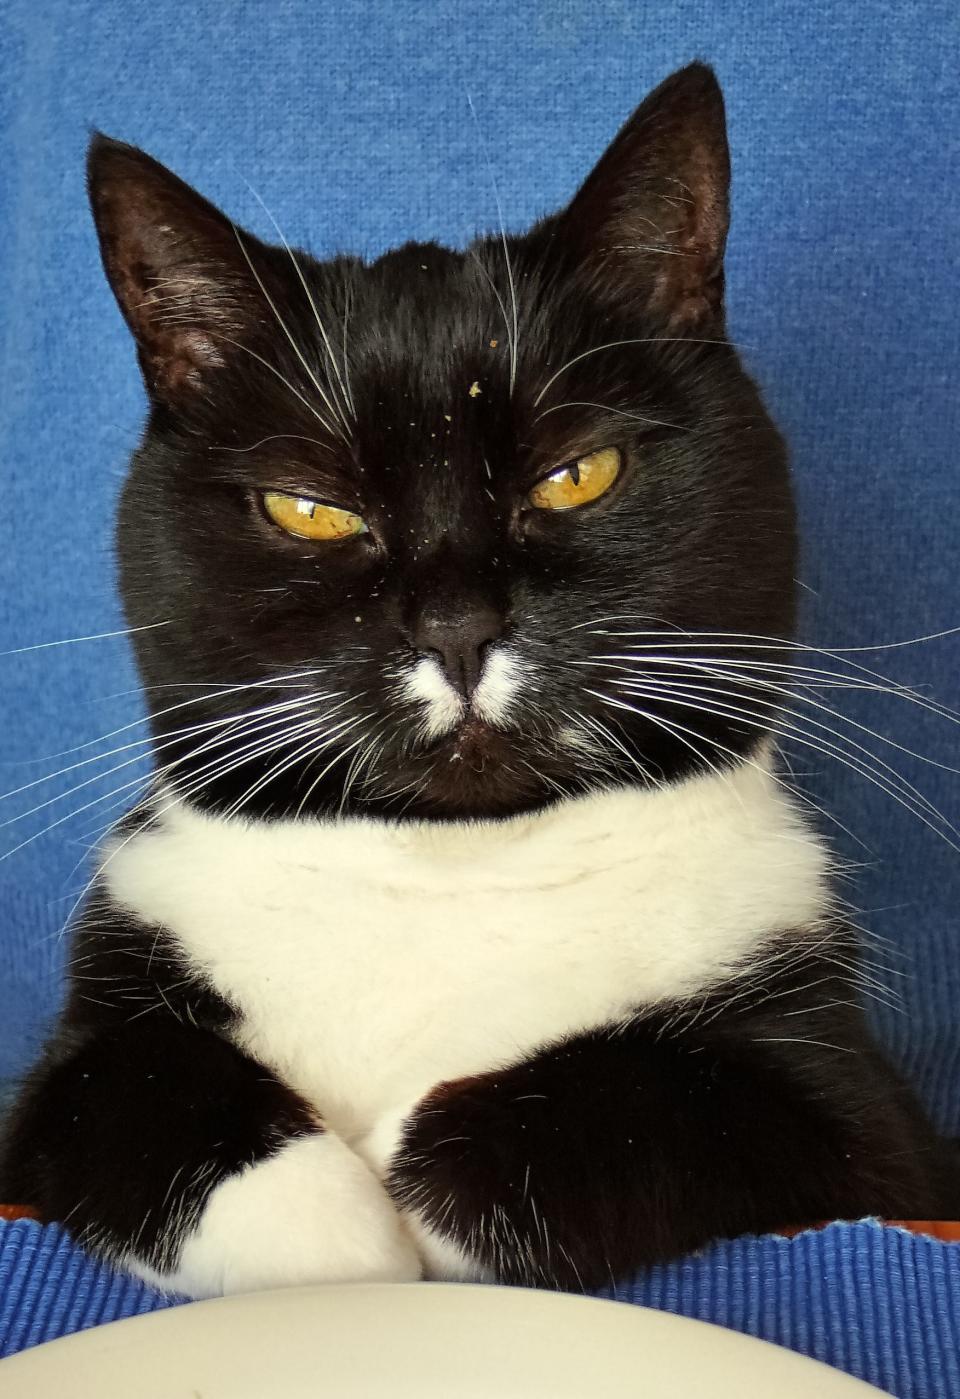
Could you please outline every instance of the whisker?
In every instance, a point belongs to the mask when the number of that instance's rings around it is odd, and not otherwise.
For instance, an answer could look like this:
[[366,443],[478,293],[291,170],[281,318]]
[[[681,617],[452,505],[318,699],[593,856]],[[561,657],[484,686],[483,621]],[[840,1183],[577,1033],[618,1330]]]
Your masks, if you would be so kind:
[[[951,829],[950,824],[917,788],[876,754],[843,732],[806,715],[799,714],[794,710],[778,705],[770,721],[777,724],[780,731],[788,735],[807,732],[779,717],[786,714],[818,731],[826,732],[863,754],[903,785],[911,794],[913,798],[927,808],[930,813],[939,818]],[[680,682],[666,679],[650,682],[663,685],[668,692],[668,698],[679,692],[715,698],[719,697],[718,702],[727,705],[737,713],[750,714],[755,720],[765,718],[756,710],[742,709],[730,703],[730,698],[744,701],[748,698],[736,690],[732,691],[713,686],[700,686],[686,679]],[[645,683],[640,681],[621,682],[621,688],[631,688],[636,684]],[[827,740],[821,740],[830,750],[835,747]],[[955,832],[960,839],[960,831]],[[910,753],[915,757],[922,756]],[[849,721],[853,726],[855,721]]]
[[349,317],[352,309],[352,288],[346,288],[344,296],[344,307],[342,341],[342,360],[345,385],[345,392],[351,414],[356,420],[356,412],[350,375],[347,347]]
[[618,348],[625,345],[666,343],[686,343],[702,345],[721,345],[730,348],[730,342],[725,339],[694,339],[683,336],[660,336],[623,339],[616,342],[609,342],[596,346],[573,357],[558,369],[545,383],[534,400],[533,406],[537,408],[554,382],[572,366],[591,356],[604,350]]
[[[778,733],[825,756],[834,758],[874,784],[932,830],[952,848],[960,851],[960,847],[922,814],[902,790],[898,790],[883,777],[859,759],[843,752],[832,745],[822,746],[824,740],[814,741],[801,730],[785,734],[768,720],[745,717],[725,705],[709,706],[698,700],[691,702],[664,691],[653,690],[645,692],[645,698],[659,699],[708,714],[713,713],[724,718],[739,717],[741,722],[766,733]],[[948,830],[960,835],[946,818],[921,796],[917,798],[927,805]],[[604,702],[618,707],[622,703],[595,691],[588,691]],[[642,717],[651,718],[647,711],[636,710]],[[629,711],[633,706],[623,703],[622,707]],[[910,785],[900,778],[906,787]]]
[[[271,775],[271,780],[301,761],[306,765],[333,745],[335,741],[350,732],[362,723],[365,716],[359,716],[339,726],[339,731],[327,735],[313,747],[309,744],[298,750],[287,762]],[[317,786],[336,763],[356,748],[362,741],[362,735],[355,742],[340,750],[316,777],[299,805],[296,816],[301,815],[310,796]],[[230,814],[235,814],[232,808]]]
[[4,658],[86,642],[127,636],[144,631],[170,625],[170,619],[144,625],[40,643],[14,648],[0,653],[0,658]]
[[537,415],[534,421],[538,421],[547,415],[568,407],[586,407],[599,409],[604,412],[627,418],[647,425],[664,427],[684,432],[690,431],[678,425],[655,419],[602,404],[585,401],[570,401],[564,403],[553,405]]
[[[225,814],[228,818],[235,815],[264,787],[302,760],[306,762],[360,723],[362,718],[344,719],[331,729],[324,730],[318,737],[316,730],[319,726],[315,725],[315,731],[307,742],[279,766],[272,769],[261,777],[234,803],[228,808]],[[302,811],[304,803],[302,802],[297,814]],[[320,747],[313,749],[314,743],[319,743]]]
[[146,714],[137,719],[101,735],[94,739],[48,756],[48,758],[67,756],[106,741],[139,726],[164,717],[179,710],[202,702],[225,697],[253,689],[268,688],[289,688],[288,682],[303,677],[308,677],[322,673],[321,668],[313,668],[287,676],[280,684],[274,679],[232,685],[216,691],[212,694],[202,694],[167,707],[152,714]]
[[[764,694],[780,696],[790,701],[807,705],[827,714],[919,761],[959,776],[960,769],[911,749],[882,733],[844,714],[833,706],[784,685],[765,679],[739,675],[719,666],[700,661],[656,656],[644,656],[643,664],[661,665],[672,668],[672,674],[703,675],[729,681],[735,686],[744,686]],[[817,725],[834,734],[840,732],[827,725]],[[635,676],[638,668],[630,667],[630,673]],[[738,689],[733,693],[743,698]],[[787,709],[781,712],[795,712]]]
[[653,782],[652,776],[649,771],[635,755],[631,753],[624,743],[617,739],[606,726],[593,716],[583,715],[582,722],[598,732],[610,742],[616,750],[625,756],[646,781]]
[[328,445],[317,439],[300,434],[292,433],[278,433],[264,437],[249,446],[241,448],[222,445],[207,448],[212,452],[227,452],[237,454],[247,453],[256,450],[266,444],[278,440],[296,440],[306,442],[327,451]]
[[[165,732],[162,741],[156,741],[149,735],[89,757],[0,794],[0,801],[4,801],[39,786],[44,785],[79,769],[108,759],[134,748],[142,748],[142,752],[127,762],[132,762],[149,759],[152,753],[159,752],[184,737],[217,728],[225,724],[237,722],[238,716],[232,715]],[[245,711],[244,718],[306,703],[306,698],[282,702],[256,710]],[[91,777],[90,782],[99,780],[120,768],[114,767]],[[10,822],[1,822],[1,829]]]
[[493,187],[501,234],[501,239],[509,286],[512,312],[512,332],[509,337],[510,343],[510,396],[514,393],[517,369],[518,343],[518,317],[515,281],[508,246],[502,209],[497,182],[487,146],[478,119],[472,96],[467,92],[467,98],[479,140],[483,149]]
[[[789,756],[780,744],[774,742],[773,747],[779,763],[790,773],[791,783],[783,782],[784,787],[791,795],[846,835],[853,843],[859,846],[869,855],[873,856],[875,852],[868,845],[837,817],[824,806],[818,803],[797,785],[798,780],[792,769]],[[839,875],[839,870],[834,870],[835,874]]]
[[[248,182],[248,186],[272,224],[296,271],[320,331],[330,364],[336,375],[344,401],[348,408],[352,408],[352,403],[340,373],[332,347],[313,295],[304,275],[300,262],[289,245],[285,236],[276,219],[259,194]],[[349,431],[348,426],[341,410],[337,415]],[[328,401],[328,406],[334,411],[333,407]]]
[[[817,647],[812,644],[758,634],[716,631],[697,632],[644,614],[615,614],[611,616],[571,625],[569,632],[591,627],[596,635],[625,637],[638,636],[656,639],[648,645],[668,643],[671,651],[693,647],[718,647],[722,649],[801,652],[822,656],[894,688],[897,692],[913,696],[920,703],[928,705],[933,703],[910,687],[899,684],[888,677],[860,663],[846,659],[847,655],[868,651],[895,649],[941,639],[956,634],[960,628],[951,628],[917,637],[863,647]],[[657,630],[611,630],[597,623],[630,620],[632,616],[638,619],[659,621],[661,625]],[[934,711],[959,715],[947,706],[934,705]],[[631,649],[646,649],[639,643],[631,643]],[[831,676],[836,672],[824,671],[824,675]]]
[[[349,433],[339,404],[330,398],[311,367],[298,343],[280,313],[251,259],[239,230],[233,226],[235,236],[250,270],[261,292],[276,320],[314,387],[337,422],[342,424],[347,434],[344,440],[348,439]],[[313,307],[316,317],[329,352],[329,343],[315,307]],[[286,248],[303,282],[299,265],[284,241]],[[307,290],[308,298],[313,306],[312,298]]]
[[[240,766],[268,755],[301,734],[307,726],[315,724],[316,720],[311,720],[284,731],[264,742],[261,733],[225,758],[222,755],[200,769],[200,773],[207,772],[185,790],[175,791],[175,795],[161,808],[153,810],[145,826],[135,828],[99,863],[90,879],[75,902],[61,929],[62,936],[80,906],[111,863],[131,841],[144,830],[157,823],[165,813],[212,781],[221,779]],[[160,775],[162,781],[176,764],[165,766]],[[159,794],[155,790],[144,799],[150,800]],[[194,758],[197,754],[189,754],[186,760]]]
[[[612,635],[657,637],[661,640],[679,635],[690,639],[719,638],[719,644],[738,645],[743,640],[768,643],[766,647],[756,649],[786,649],[818,652],[832,656],[898,649],[946,638],[960,633],[960,625],[925,634],[892,642],[853,646],[832,646],[823,648],[787,638],[780,638],[759,634],[732,632],[691,630],[677,625],[671,629],[603,632],[597,634]],[[571,630],[579,630],[609,621],[630,620],[631,614],[614,614],[610,616],[572,625]],[[646,614],[632,614],[638,618],[654,621]]]
[[[0,861],[5,860],[75,817],[107,800],[144,784],[150,785],[156,779],[153,771],[139,775],[115,787],[76,808],[72,809],[42,829],[1,854]],[[104,773],[100,773],[56,798],[35,807],[0,825],[0,829],[48,807],[56,800],[62,800],[97,781],[102,781],[136,760],[129,760]],[[226,735],[217,740],[209,740],[198,749],[194,750],[169,764],[160,765],[159,772],[164,773],[191,760],[208,748],[227,741],[237,735]],[[284,713],[281,720],[273,719],[259,720],[256,727],[264,727],[271,723],[284,722],[287,717]],[[234,716],[233,723],[239,722]]]
[[206,333],[213,338],[222,341],[247,354],[274,375],[286,388],[328,432],[344,441],[349,441],[340,430],[328,421],[308,399],[271,363],[248,346],[221,333],[208,329]]

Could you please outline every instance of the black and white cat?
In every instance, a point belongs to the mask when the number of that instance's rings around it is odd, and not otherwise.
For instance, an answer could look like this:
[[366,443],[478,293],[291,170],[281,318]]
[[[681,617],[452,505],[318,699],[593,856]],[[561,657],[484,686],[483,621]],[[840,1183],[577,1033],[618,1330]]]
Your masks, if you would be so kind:
[[868,1037],[855,998],[855,948],[832,895],[830,855],[775,774],[770,739],[793,620],[794,521],[783,445],[724,331],[722,259],[727,228],[728,160],[721,95],[710,69],[694,64],[660,86],[627,123],[568,207],[520,237],[482,238],[464,253],[412,243],[369,264],[347,256],[325,262],[253,239],[144,153],[98,136],[90,149],[89,186],[108,278],[135,338],[152,408],[121,502],[121,585],[150,709],[158,776],[151,794],[112,834],[75,934],[72,989],[60,1026],[7,1123],[0,1191],[136,1273],[192,1296],[323,1280],[453,1277],[589,1288],[720,1236],[861,1215],[956,1215],[960,1193],[948,1156]]

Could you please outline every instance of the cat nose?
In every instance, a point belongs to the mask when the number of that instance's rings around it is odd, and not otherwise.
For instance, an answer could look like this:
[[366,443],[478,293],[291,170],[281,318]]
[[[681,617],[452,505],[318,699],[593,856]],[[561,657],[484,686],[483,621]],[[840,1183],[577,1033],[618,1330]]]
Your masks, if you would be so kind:
[[468,701],[479,683],[487,650],[503,631],[503,620],[495,608],[478,602],[453,615],[430,610],[423,611],[414,625],[412,639],[419,651],[432,654],[438,659],[449,682]]

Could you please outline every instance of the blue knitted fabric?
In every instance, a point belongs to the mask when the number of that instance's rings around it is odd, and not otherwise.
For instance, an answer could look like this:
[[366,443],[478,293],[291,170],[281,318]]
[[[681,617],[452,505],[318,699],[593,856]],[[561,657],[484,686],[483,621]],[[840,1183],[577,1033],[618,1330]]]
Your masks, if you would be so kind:
[[[745,1238],[715,1245],[698,1256],[655,1268],[599,1295],[709,1321],[792,1348],[866,1380],[904,1399],[960,1399],[960,1247],[867,1222],[854,1225],[837,1225],[790,1240],[775,1237]],[[0,1225],[0,1357],[87,1327],[179,1304],[137,1282],[118,1275],[75,1248],[59,1228],[22,1221]]]

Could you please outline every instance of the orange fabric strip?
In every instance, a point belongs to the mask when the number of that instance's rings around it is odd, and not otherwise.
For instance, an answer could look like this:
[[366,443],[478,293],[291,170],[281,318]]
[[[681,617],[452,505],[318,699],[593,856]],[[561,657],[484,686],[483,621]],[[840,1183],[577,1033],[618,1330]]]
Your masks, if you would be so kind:
[[[960,1242],[960,1221],[924,1220],[885,1220],[880,1222],[891,1227],[898,1227],[913,1233],[930,1236],[944,1242]],[[792,1237],[812,1229],[816,1230],[828,1227],[829,1223],[838,1221],[824,1221],[814,1225],[786,1228],[775,1231],[779,1236]]]
[[893,1220],[886,1223],[906,1229],[912,1232],[931,1236],[945,1242],[960,1242],[960,1222],[956,1221],[926,1220],[903,1221]]

